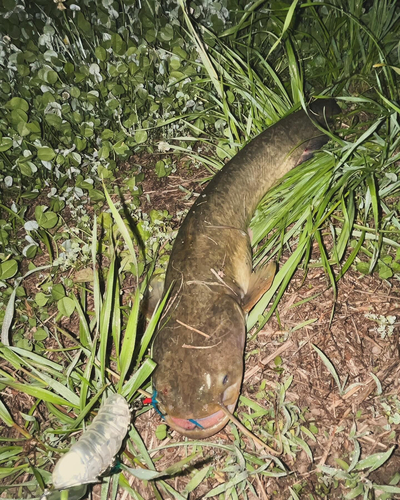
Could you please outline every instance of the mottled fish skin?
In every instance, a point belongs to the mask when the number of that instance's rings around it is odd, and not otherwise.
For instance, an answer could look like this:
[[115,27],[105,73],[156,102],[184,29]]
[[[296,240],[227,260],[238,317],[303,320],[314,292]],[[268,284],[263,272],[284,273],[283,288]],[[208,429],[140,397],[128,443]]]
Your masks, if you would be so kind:
[[[341,111],[333,99],[314,102],[308,115],[302,110],[288,116],[256,137],[219,171],[198,198],[187,215],[176,237],[167,270],[164,291],[171,287],[170,296],[153,343],[153,359],[158,363],[152,379],[160,409],[169,425],[183,434],[196,439],[207,437],[219,431],[227,422],[225,414],[218,418],[222,403],[233,410],[239,396],[243,372],[243,357],[246,333],[245,324],[246,304],[251,302],[254,278],[250,240],[247,231],[252,216],[263,195],[282,177],[329,139],[314,125],[309,116],[326,129],[326,119]],[[204,427],[181,424],[191,419],[204,421]],[[272,280],[273,266],[267,272],[267,280]]]

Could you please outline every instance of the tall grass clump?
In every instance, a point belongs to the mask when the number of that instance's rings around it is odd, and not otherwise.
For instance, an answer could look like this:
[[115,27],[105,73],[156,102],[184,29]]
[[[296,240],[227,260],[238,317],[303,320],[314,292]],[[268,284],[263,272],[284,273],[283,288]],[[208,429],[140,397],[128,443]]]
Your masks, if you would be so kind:
[[[287,8],[269,9],[265,3],[257,4],[257,9],[244,15],[238,25],[228,29],[219,37],[202,25],[195,25],[187,13],[185,19],[213,88],[206,96],[217,115],[224,137],[217,138],[217,152],[221,159],[232,157],[240,147],[271,123],[275,122],[292,108],[305,105],[309,96],[336,96],[344,111],[344,115],[335,132],[330,131],[332,141],[325,149],[307,164],[289,174],[280,187],[268,193],[251,224],[257,264],[266,257],[279,257],[285,247],[295,245],[296,249],[279,271],[272,287],[249,315],[248,327],[263,326],[273,312],[299,263],[306,269],[310,261],[312,244],[317,241],[322,262],[335,296],[337,281],[354,262],[366,273],[379,268],[381,276],[391,276],[391,271],[381,258],[384,244],[397,249],[399,222],[396,211],[386,205],[398,192],[398,103],[398,74],[394,32],[398,33],[399,9],[395,2],[373,2],[367,5],[359,2],[341,2],[298,5],[294,0]],[[328,253],[323,233],[328,233],[333,244]],[[367,269],[363,265],[360,255],[369,256]],[[270,312],[264,314],[267,305],[276,296]],[[260,43],[268,59],[259,53]]]

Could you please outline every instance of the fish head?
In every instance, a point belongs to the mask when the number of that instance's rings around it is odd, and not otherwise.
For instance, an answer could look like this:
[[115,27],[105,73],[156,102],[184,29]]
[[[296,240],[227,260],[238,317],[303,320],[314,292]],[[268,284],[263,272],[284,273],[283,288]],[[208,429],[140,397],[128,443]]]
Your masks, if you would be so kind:
[[245,340],[245,314],[233,297],[226,295],[218,295],[218,299],[196,308],[196,317],[190,315],[190,307],[183,301],[161,328],[164,342],[156,342],[154,356],[158,364],[153,377],[153,385],[158,407],[168,425],[182,434],[195,439],[209,437],[224,427],[229,419],[222,406],[233,412],[239,397],[244,367],[243,356]]

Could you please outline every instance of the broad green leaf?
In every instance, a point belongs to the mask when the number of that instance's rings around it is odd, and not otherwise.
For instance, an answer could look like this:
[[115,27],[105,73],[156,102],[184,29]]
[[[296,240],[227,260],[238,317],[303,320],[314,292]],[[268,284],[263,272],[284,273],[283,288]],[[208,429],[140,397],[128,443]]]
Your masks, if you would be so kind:
[[111,35],[111,46],[115,53],[120,55],[125,52],[126,48],[126,45],[124,41],[119,34],[115,33]]
[[37,150],[37,156],[39,160],[46,161],[51,161],[56,155],[56,154],[52,148],[45,146],[47,147],[39,147]]
[[35,301],[38,306],[43,307],[46,305],[49,299],[48,295],[47,297],[43,292],[38,292],[35,296]]
[[27,123],[23,121],[20,121],[17,125],[17,130],[19,134],[21,137],[25,137],[29,135],[31,132],[29,128]]
[[94,202],[102,201],[105,200],[105,196],[104,195],[100,190],[96,189],[90,189],[89,192],[90,199]]
[[2,280],[6,280],[12,278],[17,273],[18,269],[18,263],[14,259],[10,259],[0,264],[0,279]]
[[29,110],[29,106],[27,101],[25,99],[18,97],[13,97],[12,99],[7,102],[7,107],[11,109],[20,109],[26,112]]
[[156,164],[155,166],[155,170],[158,177],[163,177],[167,175],[167,173],[165,167],[165,163],[163,160],[159,160]]
[[66,295],[64,286],[60,283],[58,283],[53,286],[51,290],[51,295],[54,300],[59,300],[65,297]]
[[106,51],[103,47],[99,46],[97,48],[96,46],[95,53],[96,57],[101,61],[105,61],[107,57],[107,55]]
[[0,152],[3,152],[8,150],[12,147],[13,143],[12,139],[8,137],[2,137],[0,141]]
[[164,424],[160,424],[156,429],[155,434],[158,440],[163,440],[166,438],[167,434],[167,426]]
[[58,130],[60,129],[62,122],[62,118],[55,114],[46,114],[45,117],[46,122],[51,126],[52,126]]
[[74,311],[75,310],[75,306],[74,302],[71,298],[67,297],[63,298],[57,302],[57,306],[59,311],[63,316],[70,317]]
[[42,228],[47,229],[53,228],[57,223],[59,219],[58,215],[55,213],[51,211],[46,211],[42,216],[39,223],[39,220],[38,222],[39,224]]
[[28,121],[28,117],[26,113],[21,109],[16,109],[11,112],[11,118],[14,125],[17,125],[22,122],[22,123],[26,123]]
[[33,337],[35,341],[42,341],[48,338],[49,336],[49,334],[43,328],[39,328],[34,332]]
[[143,143],[147,141],[147,132],[144,130],[138,130],[135,134],[134,139],[135,137],[135,141],[139,144]]

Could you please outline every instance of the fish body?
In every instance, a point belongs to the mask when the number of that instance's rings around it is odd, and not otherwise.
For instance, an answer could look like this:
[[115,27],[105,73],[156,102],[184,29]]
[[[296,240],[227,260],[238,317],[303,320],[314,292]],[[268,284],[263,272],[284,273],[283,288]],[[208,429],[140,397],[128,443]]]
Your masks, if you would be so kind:
[[246,333],[245,322],[246,314],[270,285],[275,272],[275,263],[253,272],[250,238],[247,231],[255,210],[263,195],[284,175],[327,141],[328,137],[317,128],[309,116],[324,127],[327,118],[341,111],[334,100],[315,101],[308,114],[302,110],[288,116],[266,130],[248,144],[218,172],[198,198],[187,215],[176,237],[167,270],[164,290],[171,288],[168,302],[160,322],[153,345],[153,359],[158,363],[152,380],[159,409],[168,424],[180,433],[193,438],[205,438],[218,432],[229,420],[221,405],[233,411],[239,397],[244,368],[243,359]]

